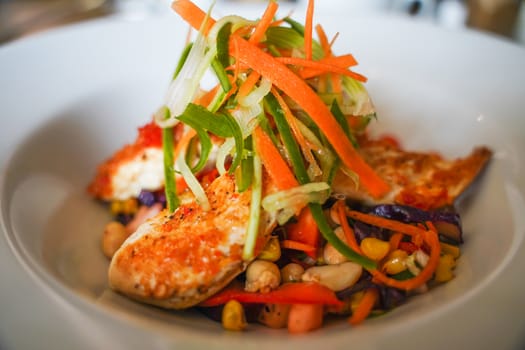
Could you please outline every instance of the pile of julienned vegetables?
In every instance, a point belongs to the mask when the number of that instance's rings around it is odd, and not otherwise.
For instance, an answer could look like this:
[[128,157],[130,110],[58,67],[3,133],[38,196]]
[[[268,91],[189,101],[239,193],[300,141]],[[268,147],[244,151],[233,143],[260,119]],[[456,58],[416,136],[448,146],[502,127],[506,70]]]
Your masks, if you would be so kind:
[[[278,3],[271,0],[260,19],[252,21],[238,16],[229,16],[216,20],[188,0],[173,1],[173,10],[199,32],[183,52],[163,105],[155,115],[155,123],[162,128],[165,171],[165,196],[168,209],[174,211],[179,204],[175,168],[202,208],[209,207],[200,175],[214,158],[214,174],[234,174],[239,192],[251,188],[252,196],[250,220],[242,258],[251,262],[245,273],[229,286],[200,305],[212,317],[219,309],[225,329],[243,329],[253,319],[274,328],[287,327],[290,332],[304,332],[320,327],[326,314],[345,315],[354,326],[370,316],[392,309],[411,295],[423,292],[432,285],[450,280],[461,241],[461,229],[458,216],[453,212],[431,212],[395,205],[366,206],[349,204],[330,196],[330,185],[337,170],[342,170],[373,197],[380,199],[390,188],[358,154],[359,136],[376,114],[365,87],[366,77],[350,69],[358,63],[351,54],[337,55],[331,51],[334,39],[329,40],[321,25],[313,25],[313,1],[309,1],[304,25],[289,18],[276,18]],[[261,210],[274,213],[279,224],[263,251],[254,257]],[[262,192],[263,176],[269,176],[279,191],[263,198]],[[201,85],[205,73],[212,71],[217,83],[206,90]],[[455,240],[446,239],[438,230],[440,226],[453,227]],[[183,124],[183,132],[175,145],[173,129]]]

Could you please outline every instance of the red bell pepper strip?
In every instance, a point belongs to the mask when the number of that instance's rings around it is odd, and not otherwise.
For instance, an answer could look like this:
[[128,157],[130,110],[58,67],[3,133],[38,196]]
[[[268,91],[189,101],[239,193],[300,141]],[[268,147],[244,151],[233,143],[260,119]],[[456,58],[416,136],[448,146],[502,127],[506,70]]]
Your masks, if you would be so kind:
[[327,305],[342,306],[343,302],[337,298],[334,292],[328,288],[318,283],[312,282],[298,282],[296,283],[285,283],[276,289],[266,293],[250,292],[245,291],[241,285],[233,283],[220,292],[201,303],[199,306],[210,307],[224,304],[230,300],[235,300],[241,303],[250,303],[263,304],[267,303],[284,304],[320,304]]

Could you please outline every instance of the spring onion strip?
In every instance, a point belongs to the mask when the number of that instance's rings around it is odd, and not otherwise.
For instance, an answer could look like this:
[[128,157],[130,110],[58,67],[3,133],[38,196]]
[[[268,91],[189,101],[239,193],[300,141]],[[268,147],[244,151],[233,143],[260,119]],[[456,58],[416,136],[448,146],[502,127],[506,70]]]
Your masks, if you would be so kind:
[[157,124],[161,127],[166,127],[175,125],[178,121],[177,117],[184,112],[184,110],[189,103],[193,101],[199,88],[200,82],[205,73],[209,68],[216,55],[216,46],[207,47],[205,38],[200,32],[195,42],[188,55],[186,62],[180,71],[178,76],[173,80],[169,87],[165,100],[165,104],[170,110],[170,119],[162,119],[156,118]]
[[[304,36],[300,34],[292,28],[282,27],[276,26],[272,26],[267,29],[266,35],[266,39],[265,43],[268,45],[272,45],[277,48],[286,49],[295,49],[300,51],[304,50]],[[321,46],[317,41],[313,41],[312,46],[313,60],[319,60],[324,56],[324,52]],[[299,56],[303,57],[304,55]]]
[[229,80],[226,72],[223,65],[222,66],[221,62],[216,58],[211,61],[211,66],[217,77],[219,81],[223,91],[226,92],[230,90],[232,86]]
[[253,173],[252,188],[250,209],[250,213],[245,243],[243,250],[243,260],[248,261],[253,259],[259,228],[261,206],[262,190],[262,163],[256,153],[254,151],[253,158]]
[[199,182],[186,162],[182,151],[177,160],[176,165],[185,181],[188,187],[194,195],[197,203],[201,206],[204,211],[208,211],[210,209],[210,205],[208,199],[204,190]]
[[261,204],[268,213],[275,216],[279,225],[284,225],[292,216],[297,215],[308,203],[315,203],[322,204],[329,198],[330,192],[330,187],[327,183],[321,182],[311,182],[300,186],[270,194],[263,199]]
[[240,166],[236,170],[235,175],[237,187],[238,191],[241,193],[248,189],[252,183],[253,178],[254,166],[253,155],[251,151],[245,150],[246,155],[241,161]]
[[[314,154],[319,162],[321,167],[322,177],[323,181],[331,183],[331,179],[333,175],[334,164],[338,162],[338,158],[334,156],[334,154],[329,145],[324,145],[318,138],[313,131],[312,131],[304,124],[300,120],[296,119],[295,121],[300,132],[305,138],[309,144],[313,145],[312,148],[314,150]],[[309,168],[307,171],[311,177],[311,172]]]
[[[274,98],[273,102],[269,94],[265,100],[268,111],[274,116],[274,119],[288,151],[294,172],[299,182],[303,185],[309,182],[309,177],[301,156],[299,148],[293,137],[288,125],[283,122],[280,123],[276,120],[281,119],[284,120],[283,112],[277,107],[278,103]],[[355,252],[336,236],[326,219],[321,204],[311,202],[308,206],[310,209],[321,233],[325,239],[329,242],[342,254],[351,260],[367,268],[375,269],[376,265],[375,262]],[[278,128],[280,124],[281,129]]]
[[346,76],[342,76],[343,94],[343,99],[342,104],[340,107],[344,114],[348,115],[363,116],[375,114],[375,109],[367,90],[361,82]]
[[228,67],[230,65],[229,46],[229,37],[230,39],[232,25],[230,21],[225,24],[219,30],[216,38],[217,44],[217,59],[220,64],[224,67]]
[[265,78],[262,78],[259,86],[253,89],[248,95],[243,98],[239,98],[238,102],[241,106],[248,107],[259,104],[262,100],[270,91],[272,87],[271,81]]
[[335,118],[343,130],[352,143],[352,145],[356,148],[360,147],[359,146],[355,138],[351,132],[349,127],[348,122],[345,116],[340,108],[338,103],[336,99],[334,99],[331,105],[331,109],[330,109]]
[[227,171],[225,167],[227,157],[231,154],[231,152],[235,146],[235,140],[232,138],[227,138],[223,143],[218,149],[216,157],[216,167],[220,175],[224,175]]
[[339,252],[350,260],[356,263],[369,270],[374,270],[377,268],[377,264],[372,260],[368,258],[357,253],[353,250],[345,243],[338,238],[334,233],[332,229],[327,221],[321,205],[314,203],[310,203],[309,207],[321,233],[328,243],[329,243]]
[[186,124],[193,128],[196,132],[200,142],[200,154],[197,164],[193,165],[192,171],[196,173],[204,168],[207,163],[211,150],[213,146],[211,139],[207,132],[203,128],[196,126],[186,119],[186,114],[180,115],[180,118]]
[[289,17],[287,17],[283,19],[286,23],[290,24],[291,28],[297,32],[299,34],[304,37],[304,30],[305,32],[304,26],[300,23],[296,21]]
[[179,74],[187,59],[193,45],[193,44],[191,41],[185,48],[182,52],[175,70],[173,76],[172,80],[174,80]]
[[164,166],[165,186],[165,193],[166,197],[167,205],[169,212],[174,212],[179,205],[179,200],[176,194],[176,185],[174,167],[173,150],[174,146],[173,135],[173,127],[162,128],[162,141],[164,157],[163,162]]

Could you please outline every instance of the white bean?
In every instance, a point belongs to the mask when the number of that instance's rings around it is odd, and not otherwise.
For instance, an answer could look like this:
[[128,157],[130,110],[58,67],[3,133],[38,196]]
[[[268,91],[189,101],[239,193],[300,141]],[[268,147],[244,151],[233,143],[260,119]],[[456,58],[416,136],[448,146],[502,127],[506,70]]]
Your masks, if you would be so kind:
[[281,278],[283,283],[290,282],[296,282],[301,281],[302,274],[304,273],[304,268],[300,265],[296,263],[290,263],[281,268]]
[[254,260],[248,267],[246,273],[246,277],[245,290],[251,292],[267,292],[278,287],[281,281],[280,271],[277,265],[271,262],[263,260]]
[[302,281],[312,281],[317,282],[329,288],[334,291],[339,291],[352,286],[358,281],[362,273],[362,267],[354,262],[346,262],[341,264],[333,265],[314,266],[306,270],[302,277]]
[[[326,264],[340,264],[349,260],[329,243],[327,243],[323,249],[323,259]],[[342,227],[337,227],[334,231],[337,237],[343,241],[343,242],[347,243],[344,234]]]

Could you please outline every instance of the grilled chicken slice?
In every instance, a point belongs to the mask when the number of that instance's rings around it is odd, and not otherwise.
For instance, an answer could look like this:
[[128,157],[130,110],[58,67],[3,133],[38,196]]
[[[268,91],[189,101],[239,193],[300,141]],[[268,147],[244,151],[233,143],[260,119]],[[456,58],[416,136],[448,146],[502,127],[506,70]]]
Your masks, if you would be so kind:
[[[245,269],[248,262],[241,257],[249,219],[251,197],[251,191],[237,192],[234,178],[229,175],[221,175],[206,190],[211,207],[210,211],[203,211],[195,201],[182,205],[172,214],[165,210],[155,217],[142,224],[137,231],[128,238],[112,258],[109,270],[109,281],[111,288],[136,300],[166,308],[178,309],[187,308],[197,304],[220,290]],[[275,225],[275,219],[262,212],[256,251],[262,249]],[[263,196],[273,191],[272,184],[265,182],[263,190]]]
[[466,157],[451,160],[447,160],[437,153],[426,153],[405,151],[395,142],[385,138],[378,140],[372,140],[368,139],[360,140],[360,152],[365,160],[391,187],[391,191],[382,198],[376,199],[370,197],[364,189],[356,186],[352,179],[341,171],[336,175],[333,185],[333,193],[342,194],[349,198],[369,204],[377,204],[394,203],[408,205],[424,209],[433,209],[453,204],[457,199],[469,186],[486,166],[492,155],[491,150],[485,147],[477,147]]
[[[153,121],[137,129],[139,134],[134,142],[126,145],[117,151],[109,158],[99,165],[94,178],[88,187],[88,193],[95,198],[106,201],[117,200],[125,200],[131,198],[136,198],[140,194],[141,190],[155,191],[163,188],[164,184],[163,152],[162,147],[162,130]],[[178,140],[182,132],[182,124],[178,124],[181,125],[174,128],[174,139]]]

